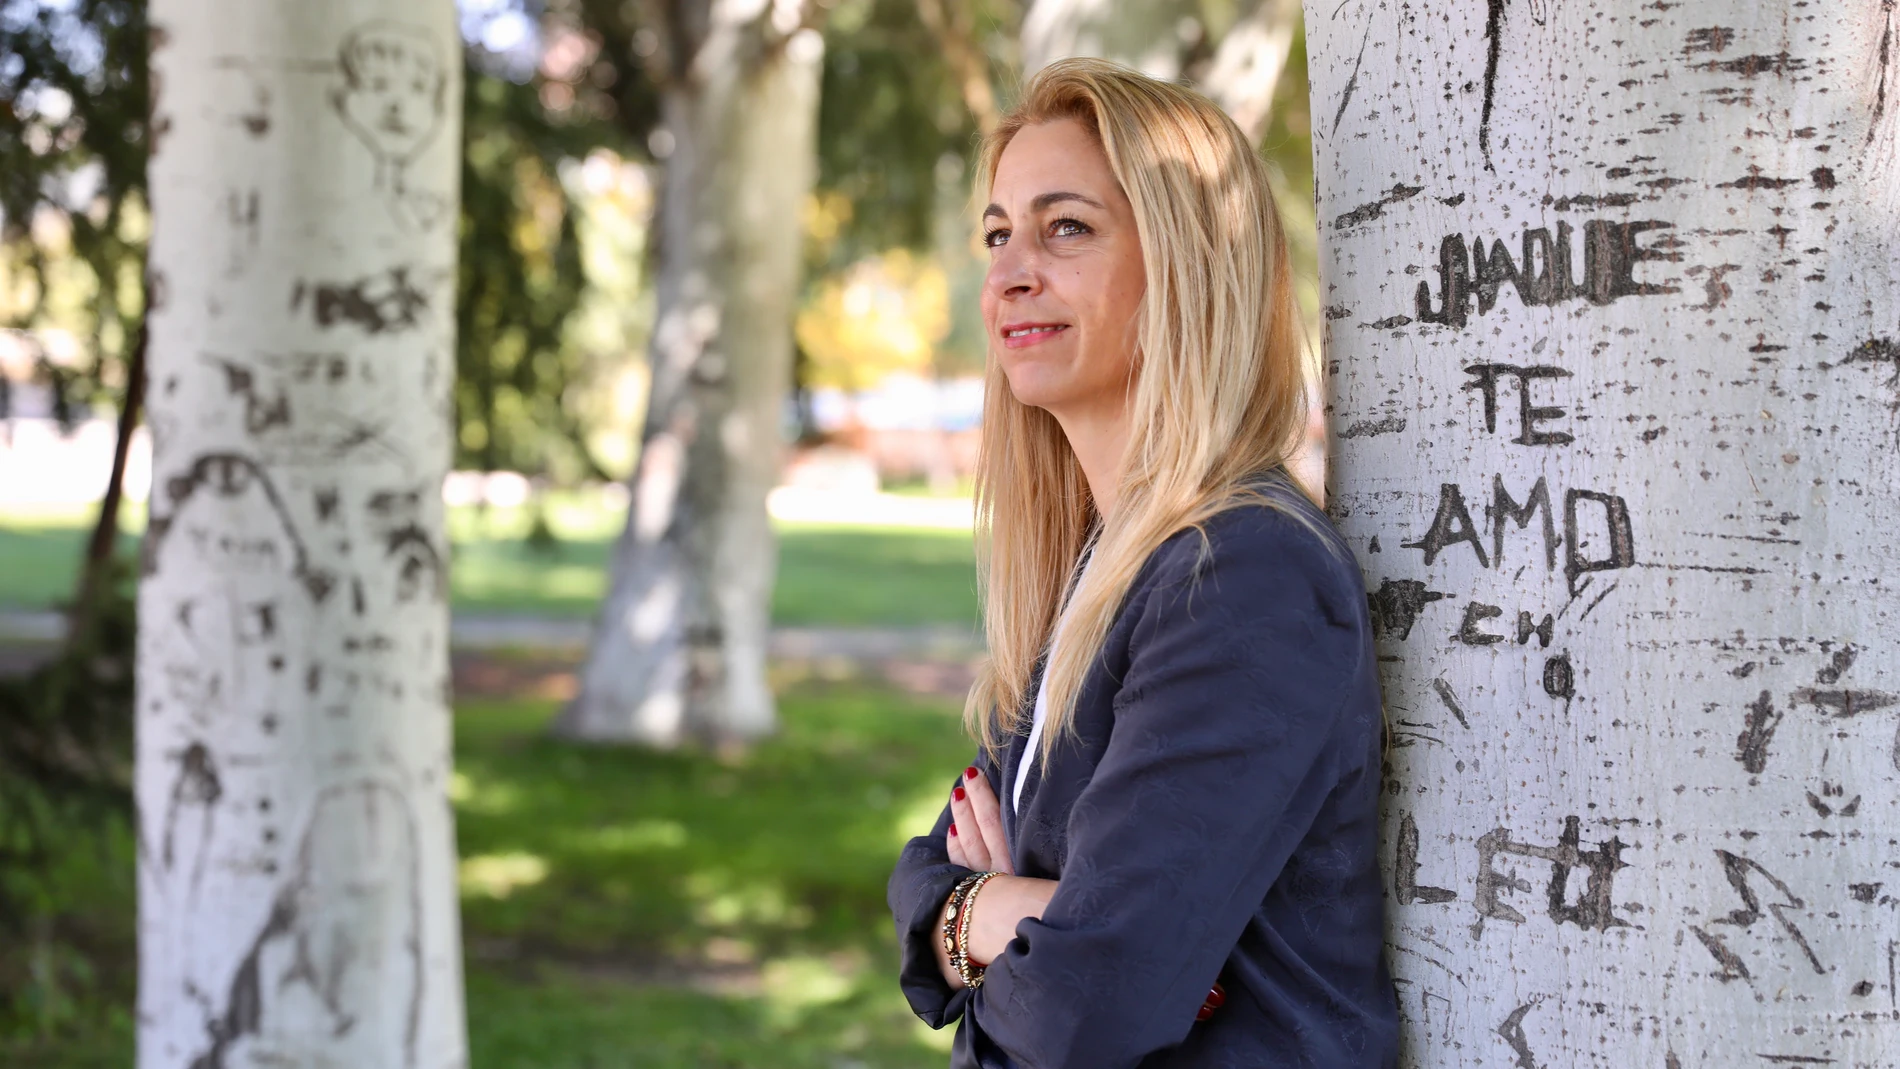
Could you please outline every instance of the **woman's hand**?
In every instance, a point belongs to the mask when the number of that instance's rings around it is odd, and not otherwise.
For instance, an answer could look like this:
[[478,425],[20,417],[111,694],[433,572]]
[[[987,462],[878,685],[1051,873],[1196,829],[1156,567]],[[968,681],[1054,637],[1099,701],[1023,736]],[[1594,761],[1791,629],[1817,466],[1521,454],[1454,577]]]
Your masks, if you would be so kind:
[[952,821],[947,834],[948,857],[952,862],[977,871],[996,871],[1008,875],[1014,875],[1000,812],[1000,804],[986,777],[972,765],[965,770],[963,782],[954,788],[951,803]]
[[[1027,916],[1040,918],[1058,885],[1057,881],[1014,876],[1001,817],[999,801],[982,773],[973,767],[966,769],[964,780],[952,793],[952,822],[947,838],[949,860],[977,871],[995,871],[1004,874],[988,880],[969,904],[968,949],[973,963],[983,966],[995,959],[1015,936],[1016,925]],[[935,941],[940,971],[953,990],[965,987],[940,939]]]

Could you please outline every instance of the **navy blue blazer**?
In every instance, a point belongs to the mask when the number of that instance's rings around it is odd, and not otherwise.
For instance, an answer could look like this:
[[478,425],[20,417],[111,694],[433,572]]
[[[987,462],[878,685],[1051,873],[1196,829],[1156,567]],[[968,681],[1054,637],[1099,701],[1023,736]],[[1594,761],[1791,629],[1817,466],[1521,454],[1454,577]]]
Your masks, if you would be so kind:
[[[1025,918],[979,989],[953,992],[938,972],[933,947],[946,894],[968,870],[947,860],[948,801],[933,830],[905,846],[887,888],[902,951],[901,986],[913,1010],[935,1029],[960,1018],[951,1069],[1117,1069],[1131,1067],[1384,1069],[1396,1065],[1398,1022],[1394,990],[1383,961],[1383,904],[1376,856],[1383,720],[1367,600],[1358,566],[1323,514],[1279,475],[1268,489],[1323,533],[1274,508],[1246,504],[1207,522],[1208,553],[1192,528],[1171,536],[1144,562],[1078,695],[1075,722],[1081,740],[1061,743],[1048,766],[1027,769],[1020,815],[1009,803],[1028,728],[1013,738],[1000,770],[979,752],[976,764],[998,788],[1015,872],[1061,882],[1041,919]],[[1217,977],[1227,991],[1226,1004],[1202,1023],[1195,1016]]]

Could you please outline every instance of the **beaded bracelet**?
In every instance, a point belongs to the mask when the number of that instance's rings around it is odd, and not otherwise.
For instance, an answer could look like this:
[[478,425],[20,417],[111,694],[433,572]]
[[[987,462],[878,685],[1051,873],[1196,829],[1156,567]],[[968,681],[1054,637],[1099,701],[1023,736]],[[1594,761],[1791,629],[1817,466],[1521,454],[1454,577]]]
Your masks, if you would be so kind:
[[941,931],[949,960],[967,987],[974,989],[981,986],[986,966],[971,964],[968,948],[968,932],[971,907],[975,895],[986,882],[1002,873],[992,871],[968,875],[958,883],[946,900]]
[[969,920],[977,907],[977,892],[982,890],[982,886],[1003,873],[995,872],[982,872],[969,879],[969,891],[963,893],[963,909],[956,925],[956,969],[967,987],[982,987],[982,976],[988,965],[974,965],[969,958]]

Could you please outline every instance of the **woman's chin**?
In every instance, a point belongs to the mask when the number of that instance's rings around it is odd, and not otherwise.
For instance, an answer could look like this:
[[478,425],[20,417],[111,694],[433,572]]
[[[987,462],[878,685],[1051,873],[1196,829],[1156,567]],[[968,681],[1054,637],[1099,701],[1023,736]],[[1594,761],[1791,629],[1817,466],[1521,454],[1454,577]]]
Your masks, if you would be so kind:
[[1074,392],[1073,385],[1066,375],[1050,374],[1054,369],[1040,362],[1022,361],[1013,369],[1005,365],[1005,377],[1014,398],[1019,402],[1029,406],[1046,408],[1058,406]]

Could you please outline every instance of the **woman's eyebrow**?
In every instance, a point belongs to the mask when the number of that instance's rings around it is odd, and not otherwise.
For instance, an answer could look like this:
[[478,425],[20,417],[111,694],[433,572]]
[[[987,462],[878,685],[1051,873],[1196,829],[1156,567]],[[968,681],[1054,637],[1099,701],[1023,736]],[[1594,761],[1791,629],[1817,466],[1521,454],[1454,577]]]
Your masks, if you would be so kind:
[[[1040,194],[1032,199],[1029,206],[1032,213],[1039,212],[1053,204],[1065,201],[1077,201],[1106,212],[1106,206],[1093,198],[1077,192],[1067,191],[1052,191]],[[994,217],[1008,218],[1007,213],[998,203],[993,203],[984,210],[983,219]]]

